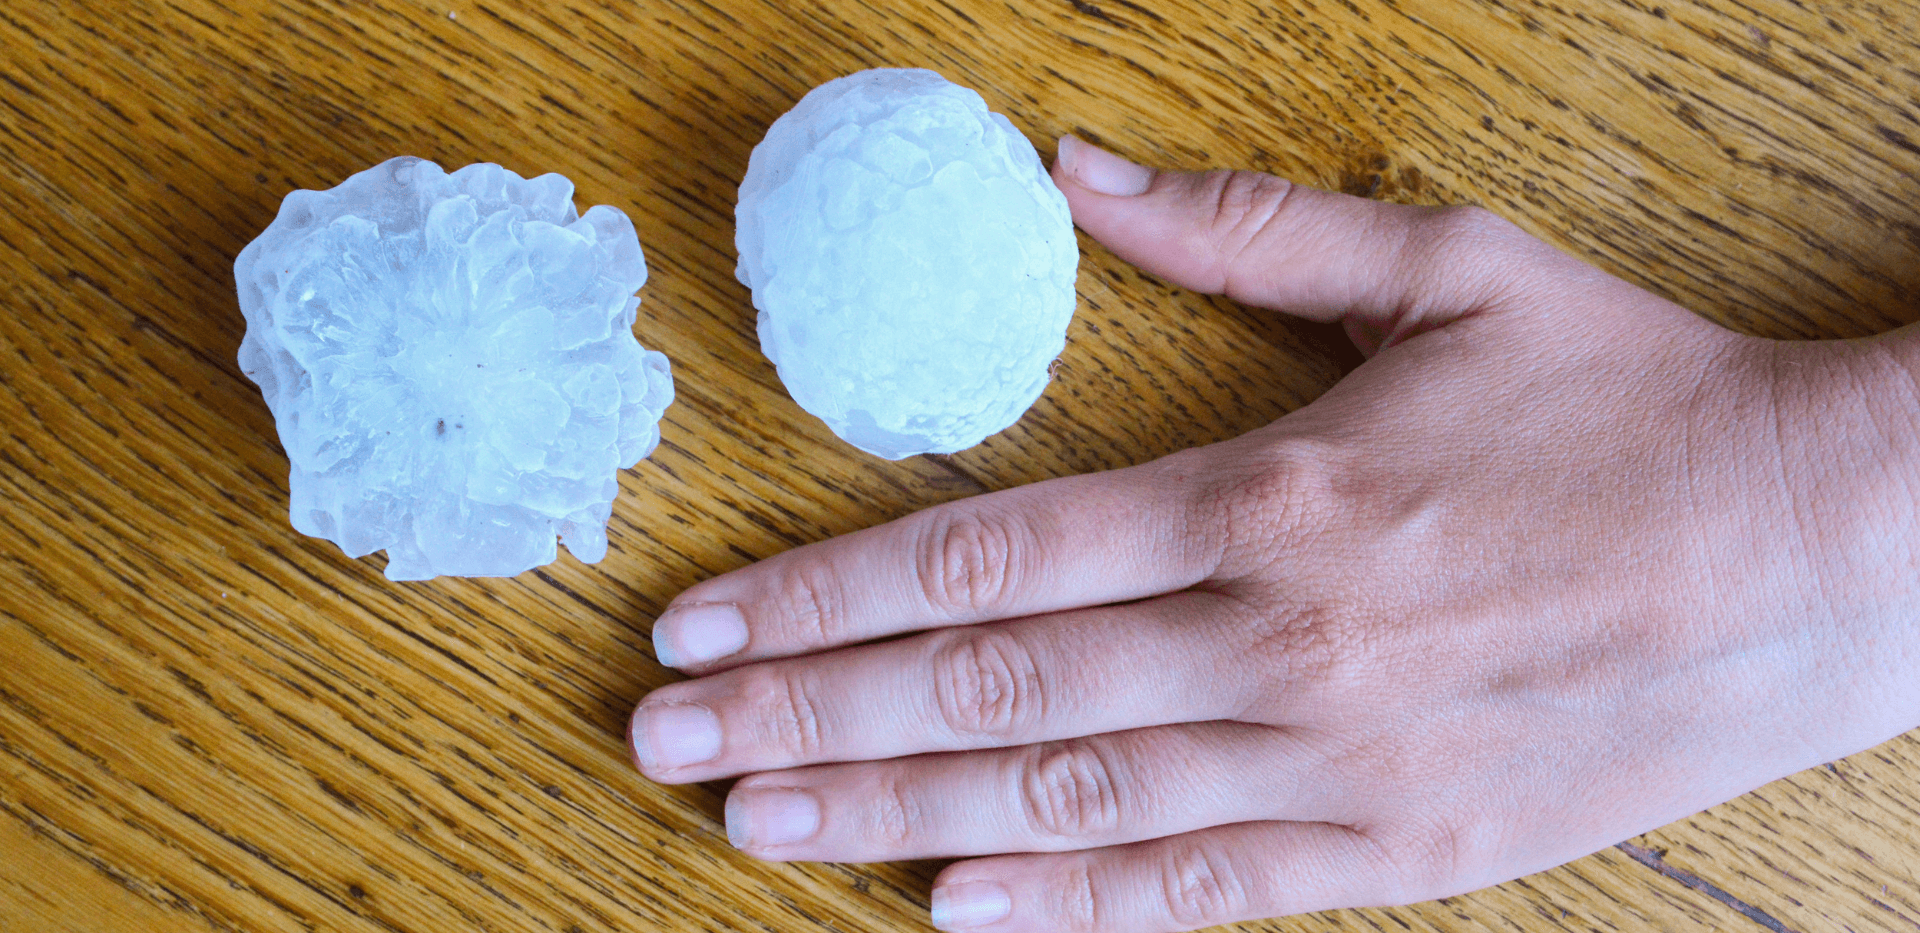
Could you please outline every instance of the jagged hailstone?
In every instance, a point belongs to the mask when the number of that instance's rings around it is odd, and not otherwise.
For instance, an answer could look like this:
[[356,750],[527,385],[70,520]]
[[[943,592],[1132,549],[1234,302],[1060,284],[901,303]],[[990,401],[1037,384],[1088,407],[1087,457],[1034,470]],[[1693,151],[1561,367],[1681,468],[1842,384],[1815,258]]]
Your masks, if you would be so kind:
[[1074,312],[1078,252],[1067,204],[1024,136],[973,92],[922,69],[874,69],[817,86],[775,123],[752,153],[736,210],[737,277],[752,290],[761,345],[794,399],[849,443],[886,459],[962,450],[1013,424],[1042,393]]
[[289,193],[271,225],[241,252],[234,265],[239,301],[248,324],[238,361],[264,394],[290,462],[291,522],[298,531],[332,540],[354,558],[385,548],[390,579],[513,575],[556,559],[556,534],[581,561],[601,560],[619,470],[634,465],[658,444],[658,421],[674,395],[667,358],[642,348],[631,333],[647,268],[634,228],[622,211],[604,205],[576,214],[572,182],[554,173],[527,180],[494,164],[473,164],[449,175],[433,162],[401,156],[359,173],[332,190]]

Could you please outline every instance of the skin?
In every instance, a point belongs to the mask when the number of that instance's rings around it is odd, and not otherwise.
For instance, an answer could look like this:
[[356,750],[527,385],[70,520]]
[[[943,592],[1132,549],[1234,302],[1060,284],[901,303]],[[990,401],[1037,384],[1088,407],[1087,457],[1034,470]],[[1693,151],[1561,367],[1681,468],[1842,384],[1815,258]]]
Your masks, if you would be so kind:
[[1124,258],[1177,285],[1316,320],[1341,321],[1370,359],[1321,398],[1261,430],[1131,468],[1044,482],[932,508],[881,526],[796,549],[689,588],[655,625],[660,657],[695,676],[647,695],[632,720],[636,764],[656,782],[738,778],[725,807],[730,839],[755,858],[857,862],[956,856],[932,892],[936,926],[986,931],[1166,931],[1336,907],[1398,904],[1452,895],[1546,869],[1920,725],[1920,633],[1916,633],[1916,348],[1905,330],[1868,340],[1780,343],[1735,334],[1555,251],[1480,208],[1411,208],[1321,192],[1253,172],[1155,173],[1069,137],[1052,172],[1080,227]]

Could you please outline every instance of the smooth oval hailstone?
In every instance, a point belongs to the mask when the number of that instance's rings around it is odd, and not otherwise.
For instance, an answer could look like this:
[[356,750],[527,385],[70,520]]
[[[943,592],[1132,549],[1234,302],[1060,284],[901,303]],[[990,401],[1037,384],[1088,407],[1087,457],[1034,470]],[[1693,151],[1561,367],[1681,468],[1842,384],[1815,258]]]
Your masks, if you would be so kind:
[[974,92],[923,69],[873,69],[819,85],[773,124],[751,156],[736,210],[737,277],[752,290],[761,345],[794,399],[850,444],[887,459],[965,449],[1014,423],[1042,393],[1074,312],[1078,251],[1067,203],[1024,136]]
[[527,180],[495,164],[472,164],[449,175],[433,162],[401,156],[359,173],[328,191],[296,190],[285,198],[276,219],[235,260],[235,278],[247,328],[238,356],[242,370],[261,387],[290,461],[291,522],[300,532],[332,540],[354,558],[385,548],[391,580],[512,575],[555,560],[557,534],[583,562],[602,559],[619,470],[634,465],[659,443],[658,421],[674,395],[667,358],[639,346],[631,331],[647,269],[635,230],[621,210],[604,205],[576,214],[572,182],[554,173]]

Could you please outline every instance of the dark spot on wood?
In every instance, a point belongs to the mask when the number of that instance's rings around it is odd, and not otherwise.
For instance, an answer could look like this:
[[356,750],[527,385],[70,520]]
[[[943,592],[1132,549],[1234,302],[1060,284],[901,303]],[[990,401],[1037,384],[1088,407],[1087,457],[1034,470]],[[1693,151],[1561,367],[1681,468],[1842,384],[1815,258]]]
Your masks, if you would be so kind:
[[350,884],[347,889],[350,896],[355,899],[367,899],[368,893],[363,887],[358,884]]
[[363,812],[359,803],[325,779],[319,779],[315,782],[320,788],[337,802],[348,809],[356,813]]
[[1907,151],[1920,154],[1920,146],[1916,146],[1905,134],[1884,125],[1874,127],[1878,134],[1891,143]]
[[1392,194],[1397,197],[1410,199],[1424,194],[1429,187],[1429,180],[1416,166],[1404,166],[1391,178]]
[[176,668],[168,667],[168,672],[175,677],[177,682],[203,700],[211,703],[212,697],[205,685],[196,678]]
[[174,722],[145,703],[136,701],[133,705],[137,712],[149,719],[164,725],[172,726]]
[[76,269],[67,269],[67,276],[70,280],[80,282],[105,296],[111,297],[112,293],[108,286],[86,274]]
[[1128,24],[1114,18],[1093,4],[1082,0],[1070,0],[1071,5],[1078,12],[1118,27],[1126,28]]

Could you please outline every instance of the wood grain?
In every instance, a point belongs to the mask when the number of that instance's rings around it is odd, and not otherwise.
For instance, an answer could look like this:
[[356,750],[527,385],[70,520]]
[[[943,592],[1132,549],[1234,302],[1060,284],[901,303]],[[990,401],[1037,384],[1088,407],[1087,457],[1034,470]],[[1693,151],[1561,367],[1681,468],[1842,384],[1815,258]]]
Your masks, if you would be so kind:
[[[717,827],[720,786],[656,787],[632,773],[619,734],[634,700],[673,677],[650,656],[649,621],[687,583],[790,547],[988,489],[1132,463],[1237,434],[1310,401],[1355,363],[1335,333],[1168,288],[1083,240],[1081,304],[1055,383],[1021,424],[966,453],[887,464],[852,452],[790,402],[757,349],[746,292],[731,278],[733,190],[764,127],[812,85],[861,66],[926,65],[977,88],[1042,147],[1069,130],[1162,165],[1259,167],[1325,187],[1416,203],[1483,202],[1558,245],[1733,327],[1783,338],[1870,334],[1920,316],[1920,13],[1904,5],[1743,0],[1388,0],[975,2],[535,2],[77,0],[0,4],[0,719],[0,931],[881,930],[922,928],[930,866],[763,865],[737,855]],[[678,390],[659,453],[624,476],[604,563],[561,562],[513,580],[386,583],[378,557],[356,562],[286,526],[286,466],[264,406],[233,360],[241,332],[230,262],[293,187],[319,188],[398,153],[569,175],[582,205],[611,203],[635,218],[653,269],[637,334],[673,359]],[[1553,871],[1445,902],[1246,925],[1270,930],[1878,930],[1920,927],[1920,748],[1911,735]]]

